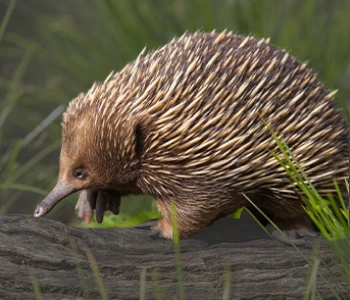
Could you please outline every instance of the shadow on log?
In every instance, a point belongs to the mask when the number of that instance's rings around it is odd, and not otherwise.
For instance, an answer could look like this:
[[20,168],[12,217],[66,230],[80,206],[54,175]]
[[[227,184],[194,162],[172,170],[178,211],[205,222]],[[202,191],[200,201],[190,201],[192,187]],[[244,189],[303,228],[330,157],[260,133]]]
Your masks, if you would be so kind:
[[[151,222],[129,229],[88,229],[70,228],[58,222],[21,215],[0,216],[0,299],[35,299],[33,281],[37,281],[43,299],[102,299],[86,253],[90,250],[97,262],[108,299],[139,299],[140,279],[141,270],[146,269],[146,299],[154,299],[155,282],[152,277],[157,276],[157,283],[164,294],[163,299],[178,299],[179,292],[175,265],[174,248],[172,241],[162,239],[150,230]],[[244,215],[241,220],[222,219],[192,238],[181,241],[181,257],[186,299],[222,299],[225,285],[225,270],[231,270],[231,299],[276,299],[280,296],[290,299],[301,299],[304,294],[306,280],[310,271],[310,266],[300,253],[292,247],[270,239],[250,218]],[[341,292],[345,299],[350,299],[350,295],[332,263],[332,253],[325,240],[320,237],[308,240],[299,250],[311,261],[313,254],[313,245],[320,244],[322,263],[318,271],[326,277],[327,283],[318,277],[318,290],[324,299],[335,299],[331,289]],[[76,251],[72,251],[72,242],[76,247]],[[336,275],[331,277],[329,271]]]

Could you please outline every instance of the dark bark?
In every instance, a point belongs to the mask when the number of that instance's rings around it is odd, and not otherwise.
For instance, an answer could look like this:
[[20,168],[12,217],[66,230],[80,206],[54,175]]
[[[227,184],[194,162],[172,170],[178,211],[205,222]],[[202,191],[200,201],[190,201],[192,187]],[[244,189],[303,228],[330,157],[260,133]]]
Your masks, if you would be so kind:
[[[178,299],[178,289],[173,242],[163,239],[150,230],[151,222],[131,229],[86,229],[70,228],[58,222],[21,215],[0,216],[0,299],[35,299],[31,277],[35,278],[39,284],[43,299],[97,299],[101,298],[86,252],[90,250],[97,262],[109,299],[139,299],[140,275],[141,269],[146,269],[146,299],[154,299],[154,282],[151,275],[157,272],[159,285],[165,292],[165,299]],[[265,233],[247,217],[240,220],[222,219],[193,238],[181,241],[181,257],[186,299],[222,299],[225,283],[225,269],[231,269],[231,299],[277,299],[279,295],[289,299],[300,299],[304,293],[306,279],[310,270],[308,262],[293,247],[269,239]],[[330,287],[343,292],[344,299],[350,299],[350,295],[332,263],[332,253],[325,240],[319,237],[307,240],[299,249],[307,258],[312,259],[313,253],[312,244],[320,244],[322,262],[319,272],[326,277],[327,283],[318,277],[318,290],[324,299],[334,299]],[[77,252],[72,251],[72,242],[77,246]],[[83,278],[79,279],[79,270]],[[329,271],[333,273],[335,277],[330,276]]]

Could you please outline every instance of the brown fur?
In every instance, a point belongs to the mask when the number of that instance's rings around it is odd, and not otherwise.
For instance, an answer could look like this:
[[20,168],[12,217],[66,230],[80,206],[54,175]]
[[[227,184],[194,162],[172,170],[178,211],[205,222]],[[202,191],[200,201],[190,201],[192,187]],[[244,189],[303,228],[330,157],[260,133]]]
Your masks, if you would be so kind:
[[[77,190],[90,189],[112,189],[125,194],[149,194],[155,197],[158,207],[164,218],[158,223],[165,237],[171,238],[173,233],[170,219],[171,203],[175,203],[178,226],[181,236],[187,237],[197,232],[217,219],[249,204],[243,196],[244,192],[284,230],[311,228],[311,221],[305,216],[300,195],[296,192],[287,175],[270,152],[280,153],[271,133],[261,118],[289,145],[311,181],[321,194],[334,193],[333,178],[341,183],[348,174],[348,163],[349,151],[347,129],[340,112],[332,101],[333,94],[326,91],[311,70],[284,51],[269,45],[266,41],[224,33],[197,33],[187,34],[146,55],[141,54],[136,61],[128,65],[120,72],[109,76],[104,83],[94,85],[86,94],[82,94],[71,102],[64,116],[60,177]],[[75,179],[71,174],[75,168],[83,168],[87,175],[84,180]]]

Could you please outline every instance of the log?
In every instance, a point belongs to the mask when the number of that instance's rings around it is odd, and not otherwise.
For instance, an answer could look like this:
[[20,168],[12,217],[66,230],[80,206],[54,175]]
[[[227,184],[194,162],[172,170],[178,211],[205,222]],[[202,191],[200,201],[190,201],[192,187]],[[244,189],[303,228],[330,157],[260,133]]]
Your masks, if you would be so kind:
[[[154,222],[148,222],[134,228],[89,229],[71,228],[59,222],[46,219],[38,219],[25,215],[9,215],[0,217],[0,299],[35,299],[35,297],[43,299],[101,299],[101,291],[107,294],[109,299],[139,299],[140,289],[140,273],[145,274],[145,299],[180,299],[173,242],[159,237],[151,228]],[[186,299],[222,299],[227,278],[230,283],[231,299],[276,299],[280,296],[289,299],[301,299],[305,292],[305,285],[311,268],[304,256],[311,260],[313,256],[313,246],[319,244],[322,261],[318,272],[325,277],[326,282],[318,276],[318,291],[324,299],[334,299],[331,289],[342,292],[345,299],[350,299],[350,294],[332,262],[333,255],[326,241],[321,237],[309,239],[296,250],[292,247],[271,239],[246,214],[240,220],[221,219],[192,238],[181,240],[181,259],[184,293]],[[99,288],[96,274],[100,275],[104,288]],[[163,294],[162,298],[156,298],[155,293],[159,288]],[[100,273],[91,271],[97,265]],[[95,259],[97,263],[91,263],[91,259]]]

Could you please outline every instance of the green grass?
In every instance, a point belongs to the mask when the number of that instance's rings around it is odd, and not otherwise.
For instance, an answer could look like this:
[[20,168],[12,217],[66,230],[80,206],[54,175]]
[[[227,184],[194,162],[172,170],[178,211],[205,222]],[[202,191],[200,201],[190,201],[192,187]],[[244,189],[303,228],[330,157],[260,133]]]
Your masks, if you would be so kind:
[[[320,195],[311,182],[291,150],[286,143],[282,141],[277,137],[276,133],[272,132],[274,138],[283,156],[279,157],[276,153],[271,153],[281,165],[294,183],[296,183],[299,188],[301,194],[305,199],[305,210],[321,232],[326,237],[328,241],[340,240],[350,237],[349,201],[347,204],[340,190],[338,183],[334,181],[335,188],[340,207],[336,204],[335,198],[331,195],[326,199]],[[349,187],[348,181],[344,178],[345,186]],[[347,192],[349,193],[349,188]]]
[[100,272],[95,258],[91,252],[92,251],[87,251],[86,254],[88,258],[92,271],[95,277],[97,287],[98,287],[100,295],[102,300],[108,300],[109,298],[108,292],[103,282],[103,280]]
[[223,300],[227,300],[231,299],[231,277],[232,277],[230,269],[228,269],[225,271],[224,282],[224,287],[223,296]]
[[43,299],[39,283],[35,276],[31,275],[29,275],[31,280],[34,293],[34,296],[36,300],[43,300],[44,298]]
[[180,238],[178,228],[176,213],[176,207],[174,203],[172,203],[171,212],[171,220],[173,231],[174,252],[176,269],[178,285],[179,295],[179,299],[181,300],[185,300],[184,282],[183,275],[183,270],[181,261],[181,257]]
[[75,261],[77,271],[81,289],[82,289],[83,299],[86,300],[90,298],[89,296],[89,292],[88,285],[84,277],[83,269],[79,258],[79,254],[77,246],[75,242],[73,241],[71,241],[71,246]]
[[313,299],[320,298],[322,298],[317,293],[317,289],[316,282],[317,284],[318,271],[320,263],[319,251],[318,247],[316,247],[314,253],[314,255],[311,267],[309,278],[308,279],[307,277],[306,288],[303,299],[306,300]]
[[9,3],[8,9],[7,9],[2,21],[1,20],[0,29],[0,44],[2,40],[7,27],[12,14],[14,9],[16,5],[16,0],[11,0]]
[[159,275],[157,270],[153,270],[152,274],[152,278],[154,294],[154,299],[156,300],[160,300],[165,299],[165,289],[160,286],[159,281]]
[[[334,184],[337,196],[335,200],[334,195],[329,195],[326,198],[318,193],[289,147],[288,145],[279,139],[276,134],[272,131],[275,140],[282,154],[282,158],[275,153],[271,153],[281,165],[294,183],[298,186],[300,194],[304,198],[305,210],[322,234],[327,240],[334,254],[333,262],[336,266],[344,281],[350,289],[350,198],[344,199],[338,184],[335,180]],[[316,292],[315,288],[317,271],[312,271],[307,290],[308,297],[314,298]],[[313,263],[313,270],[320,264],[320,258],[316,257]],[[349,178],[344,178],[346,189],[349,196]],[[341,300],[344,296],[334,291],[335,296]],[[334,280],[334,274],[330,274],[330,280]],[[326,285],[328,278],[322,277]]]
[[146,269],[142,269],[140,273],[140,292],[139,299],[141,300],[145,300],[146,298],[145,292],[146,290]]

